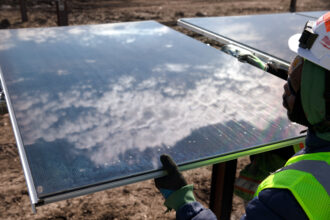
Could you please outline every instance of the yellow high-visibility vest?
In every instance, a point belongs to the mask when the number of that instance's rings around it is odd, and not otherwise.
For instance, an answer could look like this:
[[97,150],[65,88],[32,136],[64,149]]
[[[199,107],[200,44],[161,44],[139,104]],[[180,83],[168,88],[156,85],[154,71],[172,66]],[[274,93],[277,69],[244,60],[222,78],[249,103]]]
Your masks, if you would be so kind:
[[330,152],[322,152],[318,153],[305,154],[293,157],[288,160],[284,167],[267,177],[259,186],[256,192],[255,196],[258,196],[259,192],[268,188],[289,189],[297,201],[305,212],[309,219],[322,220],[330,220]]

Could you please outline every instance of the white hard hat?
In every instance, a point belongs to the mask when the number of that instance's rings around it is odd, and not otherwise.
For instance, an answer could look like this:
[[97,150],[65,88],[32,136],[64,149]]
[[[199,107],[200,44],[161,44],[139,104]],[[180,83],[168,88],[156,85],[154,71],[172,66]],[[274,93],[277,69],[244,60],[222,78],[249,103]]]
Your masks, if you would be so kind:
[[330,11],[329,11],[318,19],[315,23],[310,21],[306,23],[304,30],[302,34],[296,34],[290,37],[288,43],[289,47],[292,51],[318,65],[323,67],[328,70],[330,70]]

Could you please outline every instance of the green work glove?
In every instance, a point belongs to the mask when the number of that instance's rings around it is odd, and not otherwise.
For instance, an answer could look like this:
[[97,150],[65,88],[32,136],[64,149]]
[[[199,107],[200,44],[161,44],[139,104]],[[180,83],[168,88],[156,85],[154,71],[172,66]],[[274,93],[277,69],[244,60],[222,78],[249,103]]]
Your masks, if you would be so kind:
[[266,64],[256,56],[252,54],[242,54],[237,57],[239,61],[244,62],[246,62],[250,64],[263,70],[266,70]]
[[192,202],[196,201],[193,194],[193,185],[188,185],[185,179],[179,170],[177,166],[173,160],[169,155],[161,155],[160,160],[162,164],[164,169],[166,170],[168,174],[166,176],[155,179],[155,184],[156,186],[162,194],[165,199],[166,200],[164,204],[168,209],[172,209],[177,210],[183,205]]

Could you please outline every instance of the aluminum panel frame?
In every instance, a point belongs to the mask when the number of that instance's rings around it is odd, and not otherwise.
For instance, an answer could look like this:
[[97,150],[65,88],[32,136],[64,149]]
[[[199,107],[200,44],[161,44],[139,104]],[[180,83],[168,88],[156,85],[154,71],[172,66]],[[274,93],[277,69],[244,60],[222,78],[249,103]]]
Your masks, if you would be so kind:
[[15,117],[13,116],[15,115],[10,98],[6,85],[3,75],[1,67],[0,68],[0,79],[4,93],[5,93],[5,97],[10,118],[12,125],[13,130],[17,146],[20,159],[23,170],[24,175],[26,182],[29,195],[33,212],[36,213],[36,209],[35,207],[39,200],[37,196],[35,185],[33,181],[33,180],[31,172],[26,155],[22,140],[21,135],[19,131],[17,122]]

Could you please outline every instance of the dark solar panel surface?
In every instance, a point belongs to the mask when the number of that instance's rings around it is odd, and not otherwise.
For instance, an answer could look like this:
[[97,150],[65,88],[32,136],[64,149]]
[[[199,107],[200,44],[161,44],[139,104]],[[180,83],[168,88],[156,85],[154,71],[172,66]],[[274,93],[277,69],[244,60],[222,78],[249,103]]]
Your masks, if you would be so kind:
[[24,146],[38,197],[50,196],[54,194],[128,177],[160,169],[159,156],[164,153],[170,154],[178,164],[189,163],[207,158],[299,136],[300,126],[289,123],[281,103],[283,81],[247,64],[241,63],[232,57],[155,22],[149,21],[116,24],[30,29],[4,30],[0,31],[0,64],[4,81]]
[[195,18],[185,18],[180,20],[182,21],[204,30],[229,39],[256,50],[289,63],[295,57],[295,53],[290,50],[288,46],[288,39],[293,35],[297,33],[301,33],[306,22],[311,19],[310,17],[289,13],[285,13],[281,14],[254,15],[244,16],[215,17]]

